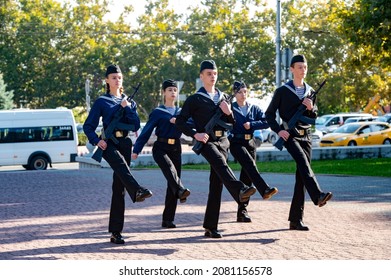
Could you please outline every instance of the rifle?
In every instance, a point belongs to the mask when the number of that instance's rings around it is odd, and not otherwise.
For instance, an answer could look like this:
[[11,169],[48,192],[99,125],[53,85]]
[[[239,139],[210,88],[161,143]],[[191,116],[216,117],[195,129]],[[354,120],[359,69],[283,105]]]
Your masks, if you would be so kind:
[[[298,109],[297,111],[289,121],[287,125],[288,126],[287,130],[293,130],[296,124],[299,120],[305,123],[314,125],[315,123],[315,119],[304,116],[303,117],[303,113],[307,110],[305,105],[301,104]],[[307,97],[308,98],[312,99],[310,100],[315,100],[316,95],[317,95],[326,82],[326,80],[324,80],[319,86],[317,90],[315,92],[313,89]],[[280,137],[273,145],[281,151],[283,149],[284,139]]]
[[[222,115],[225,115],[219,106],[224,99],[223,99],[216,105],[218,106],[217,110],[210,120],[208,122],[205,127],[205,133],[211,135],[213,139],[217,139],[213,132],[213,128],[217,125],[218,125],[228,130],[232,130],[233,126],[232,124],[226,123],[222,120],[220,119]],[[192,149],[197,155],[199,155],[205,143],[198,141],[197,140]],[[226,100],[229,104],[235,95],[230,95],[228,99]]]
[[[111,139],[115,144],[118,144],[118,140],[115,138],[114,133],[115,130],[132,130],[134,129],[134,125],[121,123],[119,121],[122,117],[124,109],[125,108],[121,106],[114,115],[111,121],[107,127],[107,128],[103,130],[102,135],[101,135],[103,140]],[[93,159],[99,162],[101,162],[103,155],[103,150],[99,147],[98,147],[92,156]],[[129,103],[134,97],[137,93],[142,84],[141,82],[135,87],[131,86],[134,90],[133,94],[126,99]]]

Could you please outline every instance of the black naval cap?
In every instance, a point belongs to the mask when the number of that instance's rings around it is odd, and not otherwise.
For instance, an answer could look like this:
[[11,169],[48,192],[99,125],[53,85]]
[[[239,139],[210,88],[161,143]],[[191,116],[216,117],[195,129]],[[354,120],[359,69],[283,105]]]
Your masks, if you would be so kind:
[[290,66],[292,67],[294,63],[299,62],[307,63],[307,61],[304,55],[302,55],[298,54],[298,55],[293,56],[291,60]]
[[177,82],[171,79],[166,79],[168,80],[163,81],[162,86],[163,92],[166,88],[170,87],[174,87],[178,88]]
[[109,74],[116,73],[122,73],[120,67],[118,65],[114,64],[108,66],[106,71],[105,75],[107,78]]
[[239,91],[243,88],[247,88],[246,84],[242,81],[235,81],[233,85],[233,89],[234,93],[240,92]]
[[216,64],[214,60],[205,60],[201,62],[200,67],[200,74],[204,69],[208,69],[217,70],[217,68]]

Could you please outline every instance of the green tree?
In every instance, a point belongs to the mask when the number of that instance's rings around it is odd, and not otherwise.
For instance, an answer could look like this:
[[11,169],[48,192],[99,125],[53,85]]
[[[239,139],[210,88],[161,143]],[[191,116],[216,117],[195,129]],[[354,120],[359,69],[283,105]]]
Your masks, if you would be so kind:
[[93,82],[92,93],[99,95],[102,88],[101,80],[98,76],[110,61],[116,61],[118,55],[117,32],[125,25],[120,22],[116,24],[102,20],[107,13],[107,0],[76,0],[73,4],[66,2],[62,5],[54,0],[22,0],[18,1],[6,0],[8,2],[0,11],[0,18],[4,20],[0,30],[1,42],[0,47],[1,69],[7,69],[7,82],[11,88],[15,90],[15,102],[18,103],[22,100],[26,100],[31,108],[51,108],[59,106],[73,107],[85,104],[84,84],[87,77],[92,77]]
[[361,49],[360,55],[364,59],[373,60],[377,61],[376,57],[380,58],[383,65],[388,66],[391,62],[391,44],[390,40],[391,34],[391,6],[388,0],[356,0],[346,9],[342,10],[340,14],[344,21],[342,27],[344,32],[347,36],[352,44],[356,46],[357,50]]
[[[170,78],[185,81],[181,94],[194,92],[200,62],[205,59],[215,59],[219,68],[218,88],[230,92],[232,83],[236,79],[244,79],[251,89],[264,94],[273,92],[275,85],[275,10],[268,7],[266,0],[203,0],[201,6],[193,8],[188,16],[179,15],[167,7],[170,0],[148,0],[144,14],[138,18],[138,27],[133,27],[124,20],[132,16],[133,8],[130,4],[118,19],[108,20],[109,0],[71,0],[59,2],[52,0],[2,0],[0,4],[0,71],[6,74],[3,78],[9,89],[14,90],[14,102],[18,108],[25,99],[30,108],[50,108],[61,106],[72,108],[85,105],[85,80],[90,79],[91,102],[104,92],[103,74],[108,64],[115,63],[120,65],[125,77],[124,86],[127,93],[131,93],[131,86],[143,81],[141,92],[136,98],[143,118],[161,101],[160,86],[163,79]],[[328,81],[318,100],[320,113],[361,110],[375,93],[380,93],[385,104],[390,101],[389,25],[390,9],[385,1],[356,0],[348,1],[338,0],[300,1],[282,1],[282,44],[306,55],[309,62],[308,82],[314,86],[326,77]]]
[[128,40],[122,47],[123,58],[122,60],[124,64],[129,66],[129,79],[134,85],[139,81],[144,82],[139,95],[135,98],[139,105],[140,111],[142,115],[142,119],[146,119],[150,111],[162,102],[162,95],[160,94],[161,84],[164,80],[169,78],[177,80],[184,80],[185,76],[183,71],[186,67],[186,63],[177,50],[177,39],[175,35],[180,25],[180,16],[175,14],[174,10],[168,8],[168,0],[155,1],[149,0],[145,8],[145,14],[139,17],[138,22],[139,26]]
[[352,93],[354,102],[358,109],[364,109],[370,99],[377,94],[381,94],[381,105],[390,105],[391,101],[391,81],[390,77],[391,69],[391,50],[390,46],[391,26],[391,7],[388,0],[357,0],[345,9],[339,11],[339,15],[343,22],[340,27],[340,33],[346,36],[349,48],[351,50],[344,66],[351,71],[348,72],[349,78],[346,86],[346,90]]
[[[270,30],[274,25],[275,19],[272,11],[266,8],[266,1],[207,0],[209,1],[202,1],[203,7],[193,8],[184,28],[185,32],[181,39],[184,41],[183,47],[185,47],[193,70],[194,76],[198,78],[199,63],[205,59],[214,59],[219,69],[219,80],[218,85],[221,89],[230,91],[234,79],[243,79],[254,89],[264,93],[271,90],[274,80],[274,67],[275,48]],[[260,11],[252,13],[254,5],[258,6]]]
[[291,0],[283,3],[282,10],[283,45],[291,48],[296,53],[302,53],[306,56],[309,66],[309,70],[307,76],[307,81],[314,87],[325,79],[328,80],[317,100],[320,114],[341,112],[353,110],[355,105],[349,101],[349,97],[344,90],[346,68],[343,67],[343,63],[349,51],[343,38],[338,32],[338,27],[341,23],[341,19],[337,17],[337,12],[344,7],[344,1],[336,0],[327,0],[313,1],[307,0],[295,1]]
[[13,100],[13,90],[9,91],[7,91],[7,86],[4,82],[2,73],[0,73],[0,110],[6,110],[11,109],[14,107]]

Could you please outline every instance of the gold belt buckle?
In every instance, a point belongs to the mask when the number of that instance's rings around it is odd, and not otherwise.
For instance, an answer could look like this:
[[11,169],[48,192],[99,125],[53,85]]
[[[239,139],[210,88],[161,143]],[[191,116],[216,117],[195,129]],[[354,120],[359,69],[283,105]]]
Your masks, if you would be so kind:
[[245,134],[245,140],[250,140],[251,138],[251,134]]
[[220,130],[216,131],[215,132],[215,136],[217,137],[221,137],[223,134],[224,133]]
[[123,132],[121,131],[116,131],[115,133],[115,137],[123,137]]
[[175,139],[168,139],[168,144],[172,145],[175,144]]
[[299,132],[300,136],[304,136],[304,130],[300,129]]

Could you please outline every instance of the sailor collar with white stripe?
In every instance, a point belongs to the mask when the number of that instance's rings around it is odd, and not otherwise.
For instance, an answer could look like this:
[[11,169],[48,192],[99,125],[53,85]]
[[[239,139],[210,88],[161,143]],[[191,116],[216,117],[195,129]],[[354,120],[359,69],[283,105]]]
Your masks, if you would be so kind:
[[[201,87],[196,94],[199,94],[207,98],[213,102],[214,102],[210,95],[209,94],[204,87]],[[218,102],[220,102],[223,98],[224,93],[219,90],[220,89],[215,88],[216,92],[215,94],[219,93],[219,98]]]
[[174,115],[178,114],[181,110],[182,109],[176,106],[175,107],[175,112],[174,114],[170,114],[172,113],[164,106],[166,105],[160,105],[160,106],[156,108],[156,109],[164,112],[174,116]]
[[[240,108],[239,104],[236,102],[234,103],[233,104],[233,109],[237,112],[244,116],[243,112]],[[251,107],[253,107],[253,104],[246,102],[246,105],[244,106],[247,106],[247,116],[251,110]]]
[[[293,83],[293,80],[288,81],[286,84],[283,85],[286,87],[296,95],[296,91],[295,87]],[[305,90],[304,97],[307,97],[310,93],[312,89],[311,85],[310,87],[305,81],[304,84]]]
[[105,99],[111,101],[112,101],[117,104],[116,100],[121,100],[121,102],[124,98],[128,98],[127,97],[125,94],[121,94],[121,97],[116,97],[108,93],[106,93],[106,94],[99,97],[100,98]]

